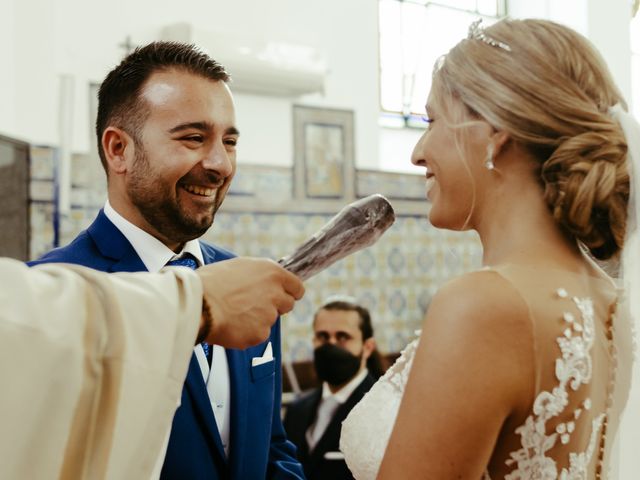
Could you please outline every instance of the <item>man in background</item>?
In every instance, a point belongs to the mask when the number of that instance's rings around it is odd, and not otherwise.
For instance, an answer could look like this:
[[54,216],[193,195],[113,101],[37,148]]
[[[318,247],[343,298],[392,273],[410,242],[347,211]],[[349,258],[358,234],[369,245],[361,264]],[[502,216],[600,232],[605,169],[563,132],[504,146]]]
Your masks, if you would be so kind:
[[[314,316],[313,325],[314,366],[318,377],[322,382],[322,386],[306,394],[288,406],[285,414],[284,425],[288,435],[298,448],[298,456],[309,480],[320,479],[340,480],[353,478],[339,449],[339,442],[342,422],[350,411],[373,385],[382,372],[379,356],[376,348],[369,311],[350,297],[334,297],[320,307]],[[367,367],[368,362],[373,364],[373,376]]]
[[[154,42],[133,52],[108,74],[100,88],[96,127],[100,157],[107,176],[108,200],[91,226],[67,246],[50,252],[38,262],[62,262],[75,263],[108,272],[127,271],[158,271],[166,265],[184,265],[192,268],[232,258],[231,252],[197,240],[211,226],[236,170],[236,147],[239,136],[232,97],[226,83],[229,77],[223,66],[192,46],[169,42]],[[301,478],[303,469],[295,459],[295,447],[286,439],[280,418],[281,371],[280,326],[279,320],[273,327],[267,341],[246,350],[227,349],[206,343],[196,346],[189,367],[179,407],[173,421],[165,459],[157,464],[162,479],[277,478]]]

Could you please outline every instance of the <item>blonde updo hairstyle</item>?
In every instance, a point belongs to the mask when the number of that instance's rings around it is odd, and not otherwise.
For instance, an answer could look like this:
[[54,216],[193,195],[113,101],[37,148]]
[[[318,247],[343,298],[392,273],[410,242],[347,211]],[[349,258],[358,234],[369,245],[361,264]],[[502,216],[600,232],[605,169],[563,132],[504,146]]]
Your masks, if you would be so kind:
[[472,115],[481,117],[495,128],[506,132],[539,161],[539,171],[546,201],[555,219],[562,228],[587,247],[595,258],[605,260],[617,255],[623,246],[629,196],[629,176],[626,163],[627,145],[621,128],[607,112],[614,104],[626,105],[602,58],[589,41],[575,31],[550,21],[540,20],[503,20],[485,29],[485,35],[510,46],[511,52],[473,38],[463,40],[447,54],[434,71],[432,97],[439,102],[454,98],[462,102]]

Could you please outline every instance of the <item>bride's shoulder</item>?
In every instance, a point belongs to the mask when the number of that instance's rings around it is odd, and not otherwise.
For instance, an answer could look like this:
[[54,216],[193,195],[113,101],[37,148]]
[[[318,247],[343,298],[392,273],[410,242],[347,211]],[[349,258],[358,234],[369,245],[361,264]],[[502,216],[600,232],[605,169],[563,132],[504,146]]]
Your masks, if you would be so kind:
[[475,305],[492,306],[497,307],[501,305],[506,308],[515,308],[522,306],[523,300],[518,290],[510,280],[503,275],[492,269],[482,269],[463,274],[448,281],[437,291],[436,297],[448,300],[456,299],[461,306]]
[[[534,332],[528,306],[512,283],[497,272],[488,270],[469,273],[450,280],[435,294],[429,306],[423,325],[419,349],[416,354],[416,364],[421,366],[418,381],[422,384],[460,384],[466,388],[470,385],[484,385],[500,397],[496,402],[504,402],[503,406],[507,411],[525,399],[529,400],[534,338]],[[450,376],[452,369],[459,373]],[[443,370],[436,371],[439,365]]]
[[528,327],[529,308],[519,291],[509,280],[499,273],[490,269],[485,269],[467,273],[454,278],[446,283],[437,291],[432,300],[427,313],[427,317],[445,318],[454,329],[457,323],[467,331],[472,323],[471,329],[498,326],[505,330],[510,324],[512,328]]

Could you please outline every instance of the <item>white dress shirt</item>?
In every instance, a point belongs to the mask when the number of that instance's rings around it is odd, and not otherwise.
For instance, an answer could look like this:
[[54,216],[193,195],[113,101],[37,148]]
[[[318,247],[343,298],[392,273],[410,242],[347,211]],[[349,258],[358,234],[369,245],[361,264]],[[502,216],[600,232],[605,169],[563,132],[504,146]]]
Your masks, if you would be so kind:
[[[181,256],[186,253],[193,255],[200,266],[204,265],[204,261],[199,241],[196,239],[186,242],[182,250],[176,254],[159,240],[130,222],[119,214],[110,204],[107,199],[104,208],[104,212],[107,217],[129,241],[149,272],[158,272],[170,261]],[[207,389],[212,408],[225,452],[228,456],[230,431],[230,382],[229,369],[225,351],[223,347],[216,345],[212,345],[212,365],[211,370],[201,345],[196,345],[194,349]],[[166,451],[166,445],[159,462],[158,477]],[[168,444],[169,434],[167,434],[166,443]]]

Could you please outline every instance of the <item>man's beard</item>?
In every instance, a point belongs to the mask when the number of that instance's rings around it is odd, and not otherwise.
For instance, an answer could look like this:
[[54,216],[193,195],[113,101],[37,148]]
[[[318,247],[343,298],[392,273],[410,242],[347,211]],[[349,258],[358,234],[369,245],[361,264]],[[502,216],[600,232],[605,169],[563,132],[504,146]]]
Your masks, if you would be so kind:
[[160,235],[173,242],[183,243],[201,236],[209,229],[213,222],[215,214],[222,201],[220,189],[216,191],[215,201],[211,208],[210,214],[193,216],[185,209],[181,209],[176,190],[175,197],[162,180],[157,178],[150,166],[146,151],[140,146],[136,151],[133,168],[127,190],[129,198],[148,224],[152,226]]

